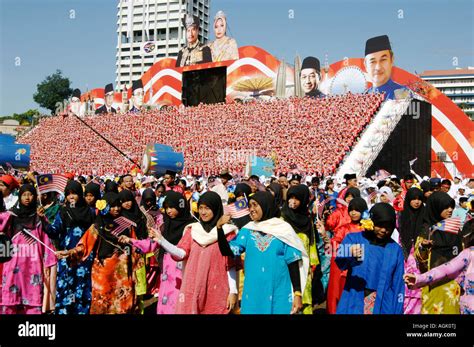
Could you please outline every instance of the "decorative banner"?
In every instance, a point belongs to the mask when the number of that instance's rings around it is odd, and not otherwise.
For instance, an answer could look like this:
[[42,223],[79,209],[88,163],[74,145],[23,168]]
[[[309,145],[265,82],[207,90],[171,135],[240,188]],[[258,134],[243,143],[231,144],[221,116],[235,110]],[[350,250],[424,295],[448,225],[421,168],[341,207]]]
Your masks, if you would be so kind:
[[22,144],[10,144],[6,145],[2,144],[0,146],[0,166],[6,166],[8,162],[12,167],[17,168],[23,168],[28,169],[30,164],[30,145]]
[[249,176],[252,175],[262,176],[269,177],[273,175],[274,169],[274,164],[272,160],[271,159],[255,156],[249,156]]

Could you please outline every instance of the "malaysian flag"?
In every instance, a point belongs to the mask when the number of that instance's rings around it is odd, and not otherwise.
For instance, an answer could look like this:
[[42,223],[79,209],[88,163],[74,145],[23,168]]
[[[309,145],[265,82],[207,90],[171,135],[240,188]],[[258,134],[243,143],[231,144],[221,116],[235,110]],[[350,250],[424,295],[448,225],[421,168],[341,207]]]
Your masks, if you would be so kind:
[[30,245],[32,245],[36,243],[36,241],[30,234],[27,230],[23,229],[22,232],[22,234],[26,243]]
[[124,231],[132,226],[136,227],[136,223],[135,223],[128,219],[124,217],[118,217],[111,222],[105,226],[105,230],[109,232],[113,235],[117,237]]
[[225,214],[230,214],[232,218],[240,218],[242,217],[250,214],[248,207],[248,202],[246,198],[239,200],[234,203],[225,206],[224,211],[225,209]]
[[46,174],[44,175],[39,175],[37,178],[38,189],[40,193],[46,193],[54,191],[62,194],[65,190],[68,180],[68,178],[62,175],[58,174]]
[[434,225],[434,229],[441,230],[439,231],[444,231],[455,234],[458,234],[462,224],[461,219],[458,217],[453,217],[444,220]]

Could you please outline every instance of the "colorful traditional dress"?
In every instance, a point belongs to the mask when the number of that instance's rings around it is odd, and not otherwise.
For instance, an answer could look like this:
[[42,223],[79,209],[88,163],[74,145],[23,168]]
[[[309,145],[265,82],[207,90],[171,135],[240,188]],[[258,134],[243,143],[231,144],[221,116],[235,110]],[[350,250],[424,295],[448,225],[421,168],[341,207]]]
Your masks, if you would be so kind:
[[[336,259],[336,263],[341,270],[349,270],[343,293],[337,307],[337,314],[362,314],[366,313],[381,314],[402,314],[404,298],[403,263],[403,254],[400,246],[394,241],[390,239],[383,245],[373,244],[373,238],[368,231],[354,233],[349,233],[340,245]],[[363,247],[364,255],[362,260],[358,260],[351,255],[349,250],[351,246],[359,243]]]
[[[8,314],[24,313],[29,314],[41,314],[42,310],[45,280],[44,275],[45,269],[50,268],[56,264],[56,256],[48,247],[54,250],[54,247],[44,230],[44,226],[48,223],[35,215],[28,224],[16,223],[16,216],[9,212],[0,214],[0,231],[5,233],[11,238],[13,248],[17,251],[12,255],[12,259],[3,264],[1,301],[3,306],[3,313]],[[30,233],[46,245],[46,247],[21,230],[26,227]]]
[[[101,246],[108,241],[104,237],[100,237],[94,224],[86,232],[80,240],[71,258],[72,262],[86,261],[96,248],[100,250],[95,254],[92,267],[92,299],[90,311],[91,314],[132,314],[135,307],[135,283],[133,279],[133,272],[139,267],[143,265],[139,263],[140,255],[132,250],[126,248],[120,249],[116,248],[111,255],[102,259],[99,256]],[[131,237],[135,237],[135,232],[133,226],[131,229]]]

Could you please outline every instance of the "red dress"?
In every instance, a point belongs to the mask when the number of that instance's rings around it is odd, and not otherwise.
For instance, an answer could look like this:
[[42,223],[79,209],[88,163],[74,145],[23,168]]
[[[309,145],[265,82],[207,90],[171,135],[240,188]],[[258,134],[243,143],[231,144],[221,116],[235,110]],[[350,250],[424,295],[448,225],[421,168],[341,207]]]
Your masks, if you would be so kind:
[[340,244],[346,235],[353,232],[359,232],[364,230],[359,223],[355,223],[351,222],[343,225],[335,229],[333,238],[331,240],[333,253],[331,259],[330,270],[327,294],[327,310],[329,314],[336,314],[337,305],[341,297],[344,287],[347,275],[347,270],[341,271],[335,262],[335,257]]
[[[221,255],[217,241],[204,247],[192,239],[191,228],[187,228],[177,247],[185,250],[186,254],[185,259],[186,263],[183,275],[183,279],[176,309],[176,314],[226,314],[230,312],[226,308],[229,289],[227,271],[235,265],[233,259]],[[236,236],[233,232],[226,235],[228,242]]]

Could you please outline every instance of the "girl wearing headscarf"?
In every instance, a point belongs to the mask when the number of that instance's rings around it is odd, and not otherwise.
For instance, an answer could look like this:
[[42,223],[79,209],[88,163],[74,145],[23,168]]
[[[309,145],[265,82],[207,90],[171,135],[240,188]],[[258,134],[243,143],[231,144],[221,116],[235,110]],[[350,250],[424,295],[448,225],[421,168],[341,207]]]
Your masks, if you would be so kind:
[[[68,258],[74,265],[87,260],[93,253],[92,277],[92,296],[90,314],[126,314],[133,313],[136,305],[135,298],[135,282],[133,278],[133,273],[136,269],[140,255],[128,246],[119,245],[117,237],[112,232],[117,226],[116,219],[121,216],[121,202],[117,193],[109,192],[104,195],[104,200],[99,201],[101,213],[97,216],[94,223],[85,233],[74,248],[56,253],[59,259]],[[135,239],[135,227],[131,225],[120,233]]]
[[[159,248],[158,258],[158,263],[161,264],[161,274],[159,288],[159,295],[157,309],[157,314],[172,314],[176,312],[176,307],[183,278],[182,274],[183,268],[183,262],[174,260],[171,254],[164,249],[159,247],[159,243],[153,239],[139,240],[129,239],[123,235],[120,242],[130,243],[145,253],[155,252]],[[164,227],[161,236],[173,245],[177,245],[182,238],[185,228],[194,222],[189,210],[189,205],[182,194],[170,190],[165,193],[165,199],[163,205],[166,213],[164,217]]]
[[[50,238],[56,241],[58,245],[58,250],[68,250],[74,248],[89,227],[93,224],[95,216],[87,204],[84,198],[82,185],[77,181],[69,180],[65,189],[65,204],[58,212],[52,224],[47,228],[47,232]],[[93,257],[92,252],[88,258],[77,266],[71,267],[64,258],[58,261],[56,287],[56,299],[55,310],[56,314],[88,314],[90,308],[92,287],[91,286],[91,272]]]
[[[399,218],[399,225],[398,229],[399,233],[399,241],[404,254],[404,266],[405,272],[418,273],[419,275],[419,271],[414,254],[414,250],[415,242],[422,229],[423,224],[424,212],[423,200],[424,196],[423,191],[418,188],[410,188],[406,193],[403,209]],[[404,314],[421,314],[421,289],[411,289],[407,287],[405,293]]]
[[54,220],[60,207],[60,206],[57,200],[56,192],[47,192],[49,193],[45,193],[41,194],[41,203],[43,207],[45,210],[45,216],[51,224]]
[[[148,188],[143,191],[140,203],[140,209],[146,217],[149,234],[151,229],[162,230],[163,228],[163,216],[158,207],[157,202],[157,196],[152,188]],[[158,296],[159,287],[160,281],[159,283],[160,269],[158,260],[154,252],[146,252],[146,272],[147,294],[155,296]]]
[[283,220],[289,223],[304,244],[305,250],[309,257],[310,264],[309,271],[307,275],[306,287],[304,288],[302,300],[304,314],[313,314],[312,286],[314,269],[319,265],[319,260],[317,254],[313,224],[309,215],[309,207],[310,193],[309,188],[305,185],[291,186],[287,193],[287,201],[284,205],[282,211]]
[[[135,232],[138,239],[141,240],[148,238],[147,220],[146,216],[140,209],[136,200],[133,192],[127,189],[123,189],[119,194],[119,197],[122,204],[121,215],[130,220],[136,224]],[[137,265],[137,269],[135,273],[136,279],[136,284],[135,293],[137,297],[137,303],[142,313],[144,309],[143,295],[145,295],[147,291],[146,272],[146,255],[144,254]]]
[[438,266],[423,274],[409,273],[405,274],[405,281],[410,288],[419,288],[425,286],[432,285],[438,282],[444,282],[449,279],[457,281],[462,288],[462,294],[460,300],[460,314],[474,314],[474,226],[474,220],[469,220],[464,226],[462,231],[465,248],[460,254],[448,262]]
[[357,198],[361,197],[359,189],[354,187],[350,187],[345,190],[343,197],[345,204],[340,201],[336,201],[337,207],[335,211],[330,214],[326,221],[325,228],[327,230],[333,231],[337,228],[345,224],[347,224],[351,222],[348,212],[348,204],[353,198]]
[[[322,277],[321,281],[326,292],[329,282],[331,256],[327,254],[327,248],[331,247],[330,242],[330,238],[332,238],[334,230],[351,222],[351,221],[348,211],[348,204],[352,199],[360,197],[360,189],[353,187],[349,187],[338,193],[341,197],[336,200],[336,204],[337,208],[327,217],[324,226],[317,219],[316,224],[318,226],[317,245],[318,253],[321,264]],[[316,217],[323,218],[317,215]]]
[[[0,214],[0,231],[10,238],[12,246],[18,251],[10,255],[11,259],[3,264],[1,301],[3,314],[41,314],[42,310],[44,291],[44,284],[49,285],[50,268],[56,265],[56,257],[50,249],[55,249],[44,230],[47,224],[43,209],[37,213],[37,203],[38,195],[33,185],[25,184],[20,188],[18,201],[8,212]],[[35,238],[44,243],[47,247],[40,243]]]
[[140,205],[140,209],[145,215],[151,216],[154,221],[154,228],[161,229],[163,222],[163,215],[161,214],[157,204],[157,196],[152,188],[148,188],[143,191],[141,200]]
[[[415,250],[415,256],[419,265],[420,272],[423,273],[451,260],[462,251],[462,238],[459,232],[451,232],[440,230],[438,224],[448,218],[451,218],[455,205],[455,201],[447,193],[441,192],[434,192],[428,199],[425,209],[423,226],[421,232],[416,241]],[[459,302],[460,288],[457,282],[453,280],[447,280],[422,288],[422,303],[421,314],[455,314],[459,313]]]
[[[342,294],[346,280],[347,275],[347,271],[341,271],[335,262],[335,257],[341,243],[347,234],[354,232],[360,232],[364,230],[360,222],[361,222],[363,213],[368,209],[366,201],[362,198],[358,197],[351,200],[348,207],[348,212],[351,222],[343,225],[334,230],[334,234],[331,240],[332,252],[328,287],[327,294],[327,312],[330,314],[336,314],[337,306]],[[322,228],[323,223],[320,223]]]
[[282,208],[284,203],[283,198],[282,188],[280,184],[275,182],[270,184],[267,189],[269,191],[273,194],[277,207],[281,209]]
[[232,257],[239,256],[245,252],[245,278],[243,288],[241,314],[287,314],[300,312],[302,308],[302,295],[301,291],[305,288],[309,269],[309,260],[303,243],[289,223],[277,217],[278,209],[270,192],[258,192],[250,197],[249,206],[252,222],[248,223],[230,243],[227,242],[222,231],[218,231],[219,239],[219,244],[222,254]]
[[118,186],[116,182],[109,179],[105,183],[104,195],[106,193],[112,192],[118,194]]
[[221,255],[219,249],[217,241],[217,227],[222,228],[228,239],[233,238],[238,230],[234,225],[226,224],[231,218],[223,218],[223,210],[222,199],[217,193],[210,191],[203,194],[198,201],[199,222],[190,224],[185,228],[181,239],[176,246],[167,240],[165,236],[158,235],[154,238],[166,252],[170,253],[172,258],[176,261],[186,261],[182,282],[175,313],[182,314],[225,314],[230,312],[234,307],[237,301],[237,290],[235,270],[235,262]]
[[403,278],[403,253],[401,247],[390,237],[396,225],[396,213],[391,205],[384,203],[377,203],[370,209],[370,221],[363,223],[364,231],[351,233],[345,236],[338,250],[335,261],[340,270],[348,270],[348,273],[343,293],[337,307],[336,314],[402,314],[403,310],[404,285]]
[[225,13],[222,11],[218,11],[215,16],[214,21],[214,30],[216,39],[212,42],[209,45],[212,55],[212,61],[215,62],[240,59],[239,58],[238,48],[235,39],[226,36],[227,26],[227,19]]
[[387,186],[384,186],[380,188],[379,193],[379,202],[384,203],[393,204],[395,197],[391,188]]
[[97,212],[95,205],[96,207],[96,202],[101,199],[100,185],[93,182],[89,182],[85,187],[84,194],[84,198],[88,206],[93,210],[96,215]]

